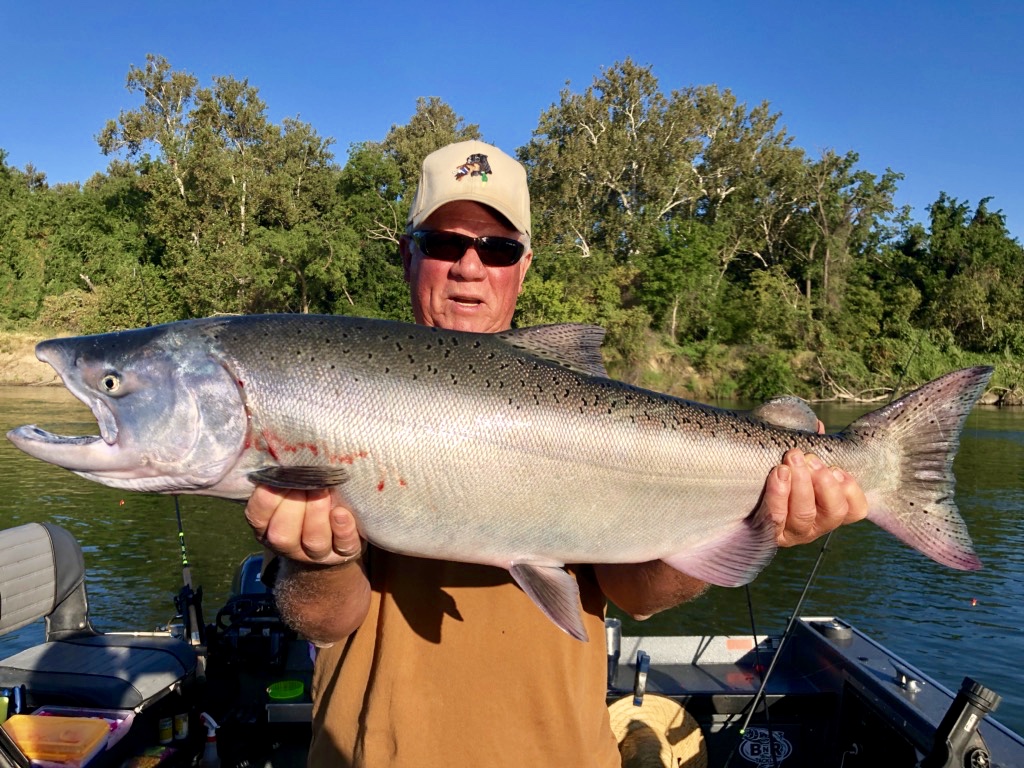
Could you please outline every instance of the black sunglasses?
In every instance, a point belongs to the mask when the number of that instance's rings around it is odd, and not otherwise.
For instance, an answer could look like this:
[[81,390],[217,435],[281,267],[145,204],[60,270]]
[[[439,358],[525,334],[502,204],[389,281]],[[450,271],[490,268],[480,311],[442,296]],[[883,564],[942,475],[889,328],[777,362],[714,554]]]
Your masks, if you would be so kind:
[[499,236],[484,236],[475,238],[452,232],[428,230],[416,230],[410,236],[423,254],[429,258],[452,262],[458,261],[471,246],[475,249],[481,262],[487,267],[504,267],[516,264],[524,254],[526,247],[523,243],[515,239]]

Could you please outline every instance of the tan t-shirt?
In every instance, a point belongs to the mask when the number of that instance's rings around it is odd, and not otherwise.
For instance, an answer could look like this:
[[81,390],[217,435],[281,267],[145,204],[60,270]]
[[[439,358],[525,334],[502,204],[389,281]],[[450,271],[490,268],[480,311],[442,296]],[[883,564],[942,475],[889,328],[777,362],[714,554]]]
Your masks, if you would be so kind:
[[396,555],[371,547],[365,558],[373,592],[367,620],[349,639],[319,652],[313,677],[314,731],[309,768],[340,768],[344,766],[432,768],[473,766],[531,768],[578,766],[618,768],[620,760],[605,704],[607,666],[603,631],[604,599],[590,566],[572,568],[579,582],[589,643],[581,643],[554,626],[502,569]]

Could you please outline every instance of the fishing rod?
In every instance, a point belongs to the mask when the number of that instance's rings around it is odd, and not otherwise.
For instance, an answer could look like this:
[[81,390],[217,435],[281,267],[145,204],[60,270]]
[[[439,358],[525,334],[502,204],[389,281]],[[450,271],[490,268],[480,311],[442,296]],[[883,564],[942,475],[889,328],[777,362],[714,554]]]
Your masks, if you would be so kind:
[[201,612],[198,606],[201,600],[201,589],[197,592],[193,590],[190,565],[188,560],[179,501],[179,497],[175,495],[174,500],[181,557],[183,586],[175,602],[176,609],[184,617],[186,624],[186,629],[191,646],[199,646],[203,644],[204,628],[201,619]]
[[[725,763],[726,768],[730,765],[731,761],[744,737],[747,728],[761,701],[765,694],[767,684],[782,654],[782,650],[794,632],[801,609],[824,558],[834,530],[827,533],[821,547],[796,604],[789,618],[788,622],[770,663],[761,678],[761,683],[750,704],[739,730],[740,739],[734,747]],[[771,752],[772,764],[777,764],[773,748]],[[755,646],[755,653],[757,648],[756,632],[754,636]],[[753,624],[753,614],[751,606],[751,620]],[[767,721],[767,707],[765,711]]]

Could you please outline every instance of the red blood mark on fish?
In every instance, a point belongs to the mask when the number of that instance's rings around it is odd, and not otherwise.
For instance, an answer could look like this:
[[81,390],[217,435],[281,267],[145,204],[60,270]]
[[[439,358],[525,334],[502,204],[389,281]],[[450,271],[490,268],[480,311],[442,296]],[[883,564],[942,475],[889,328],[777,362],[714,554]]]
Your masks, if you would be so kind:
[[275,442],[274,438],[263,431],[261,434],[263,441],[261,448],[271,455],[275,460],[279,460],[279,455],[273,443]]
[[[266,452],[277,461],[281,454],[296,454],[304,451],[314,456],[320,456],[322,447],[314,443],[294,443],[281,440],[264,429],[257,435],[250,433],[246,439],[245,447]],[[367,458],[368,454],[365,450],[353,454],[335,455],[328,456],[328,462],[332,464],[344,464],[353,465],[356,459]]]
[[336,464],[341,463],[350,465],[354,464],[356,459],[364,459],[368,457],[368,453],[365,451],[361,451],[354,454],[338,455],[334,455],[329,458],[330,462]]
[[382,492],[385,486],[385,482],[386,481],[382,480],[378,482],[377,488],[378,492]]

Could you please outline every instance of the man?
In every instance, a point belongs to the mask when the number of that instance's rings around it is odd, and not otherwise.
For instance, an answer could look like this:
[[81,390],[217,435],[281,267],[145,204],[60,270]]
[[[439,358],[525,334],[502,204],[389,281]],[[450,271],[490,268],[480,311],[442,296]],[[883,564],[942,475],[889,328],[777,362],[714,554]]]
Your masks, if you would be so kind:
[[[606,661],[602,633],[606,597],[633,616],[648,616],[698,595],[706,586],[658,561],[632,565],[569,566],[579,585],[589,643],[575,641],[546,618],[503,569],[396,555],[361,543],[352,514],[323,492],[282,492],[259,487],[247,505],[247,517],[258,539],[283,558],[275,592],[280,610],[290,624],[320,647],[314,677],[314,734],[310,752],[310,766],[619,766],[619,757],[605,706]],[[529,198],[524,167],[495,147],[474,140],[444,147],[426,158],[400,249],[417,323],[454,330],[498,332],[509,328],[526,272],[531,264]],[[866,503],[858,485],[845,473],[825,467],[818,457],[791,450],[769,476],[764,499],[777,522],[781,546],[806,542],[839,525],[865,517]]]

